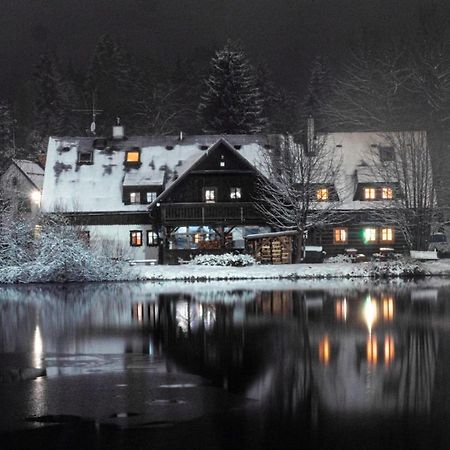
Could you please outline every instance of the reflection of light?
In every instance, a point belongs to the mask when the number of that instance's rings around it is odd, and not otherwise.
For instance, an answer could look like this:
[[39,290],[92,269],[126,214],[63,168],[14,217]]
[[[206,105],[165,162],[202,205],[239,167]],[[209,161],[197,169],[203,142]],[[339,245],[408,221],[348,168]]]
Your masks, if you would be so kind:
[[339,319],[345,321],[347,320],[347,313],[348,309],[347,305],[347,301],[345,298],[342,300],[338,300],[336,303],[336,315],[337,319]]
[[393,336],[387,334],[386,336],[385,334],[384,345],[384,352],[385,364],[388,365],[393,361],[395,354],[395,344]]
[[377,304],[375,300],[372,300],[370,296],[368,296],[365,301],[364,303],[363,310],[363,316],[368,328],[369,334],[371,333],[373,325],[376,322],[377,318]]
[[328,365],[330,358],[330,344],[329,340],[328,335],[325,335],[321,341],[319,343],[319,360],[326,365]]
[[383,316],[384,320],[392,320],[394,315],[394,310],[393,299],[391,297],[383,299]]
[[377,364],[378,356],[378,351],[377,340],[375,335],[369,335],[367,341],[367,359],[370,364],[374,364],[375,365]]
[[36,190],[31,193],[31,199],[35,204],[40,205],[41,199],[41,192],[37,190]]
[[138,321],[142,321],[143,319],[143,306],[142,304],[138,304],[137,307],[137,319]]
[[43,343],[40,331],[39,326],[36,326],[34,334],[33,350],[34,356],[34,363],[36,367],[40,367],[41,365],[41,358],[43,351]]

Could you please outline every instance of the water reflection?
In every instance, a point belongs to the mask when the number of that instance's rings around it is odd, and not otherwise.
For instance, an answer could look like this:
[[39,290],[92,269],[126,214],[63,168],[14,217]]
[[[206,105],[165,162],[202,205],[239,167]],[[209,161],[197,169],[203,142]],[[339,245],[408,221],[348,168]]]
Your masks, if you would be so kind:
[[331,428],[350,419],[357,427],[362,416],[370,424],[372,420],[399,420],[406,417],[448,417],[449,382],[449,357],[444,347],[449,342],[448,330],[449,308],[447,301],[449,289],[382,286],[366,286],[358,288],[320,289],[320,284],[303,289],[288,288],[268,291],[261,289],[211,289],[192,286],[172,292],[147,284],[117,284],[63,287],[9,288],[0,290],[0,353],[29,353],[32,367],[59,365],[69,355],[141,354],[164,359],[167,371],[175,370],[202,375],[215,385],[257,401],[263,423],[277,424],[268,430],[309,430],[301,439],[315,431],[319,432],[327,422]]

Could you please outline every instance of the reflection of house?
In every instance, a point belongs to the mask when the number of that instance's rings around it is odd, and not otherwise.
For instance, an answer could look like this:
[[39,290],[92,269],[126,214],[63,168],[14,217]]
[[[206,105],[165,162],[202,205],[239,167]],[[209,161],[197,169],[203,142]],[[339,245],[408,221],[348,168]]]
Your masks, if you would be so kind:
[[25,218],[30,218],[35,216],[40,210],[41,195],[44,178],[44,171],[40,165],[35,162],[24,160],[19,160],[13,159],[11,164],[0,179],[0,187],[2,198],[10,210],[12,215],[20,215]]
[[[116,253],[135,259],[151,259],[166,263],[175,263],[197,253],[218,253],[233,250],[243,251],[245,237],[250,234],[266,233],[272,231],[256,208],[256,181],[260,176],[261,152],[270,152],[274,142],[270,137],[235,135],[220,136],[210,135],[199,136],[125,137],[122,127],[116,126],[110,138],[53,138],[49,140],[43,198],[43,209],[47,212],[61,210],[76,223],[84,226],[91,240],[114,247]],[[403,235],[389,219],[378,214],[381,208],[394,206],[399,184],[394,181],[385,182],[373,169],[377,161],[389,162],[394,152],[379,133],[331,133],[326,136],[326,145],[330,151],[342,164],[334,183],[317,185],[316,204],[332,202],[339,215],[339,220],[333,224],[325,224],[309,232],[307,244],[322,246],[328,255],[343,253],[348,249],[367,254],[378,253],[383,246],[398,251],[405,249]],[[282,262],[290,262],[290,258],[281,256]]]

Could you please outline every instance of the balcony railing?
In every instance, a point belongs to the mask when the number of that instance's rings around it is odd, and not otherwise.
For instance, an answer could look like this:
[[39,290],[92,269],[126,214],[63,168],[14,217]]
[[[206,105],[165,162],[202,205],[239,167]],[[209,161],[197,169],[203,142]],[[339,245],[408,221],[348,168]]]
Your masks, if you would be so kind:
[[182,203],[161,205],[161,217],[163,223],[179,223],[188,224],[188,222],[196,224],[220,223],[227,224],[238,224],[249,223],[252,221],[260,221],[261,217],[252,202],[230,203]]

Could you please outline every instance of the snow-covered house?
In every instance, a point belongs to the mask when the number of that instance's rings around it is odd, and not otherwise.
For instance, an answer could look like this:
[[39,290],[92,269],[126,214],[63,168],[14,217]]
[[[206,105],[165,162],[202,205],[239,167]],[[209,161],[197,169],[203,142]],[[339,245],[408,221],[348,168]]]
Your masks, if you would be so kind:
[[177,262],[179,258],[186,259],[197,251],[219,251],[223,248],[244,248],[244,234],[265,230],[264,221],[253,208],[252,200],[256,171],[254,164],[259,150],[267,146],[268,138],[259,136],[159,136],[124,137],[116,134],[116,138],[49,138],[42,205],[44,212],[62,211],[75,225],[81,225],[92,245],[108,247],[111,254],[138,260],[153,260],[166,263]]
[[12,159],[12,163],[10,165],[0,178],[0,191],[1,199],[6,207],[6,211],[14,216],[19,215],[26,219],[33,219],[40,210],[41,198],[44,179],[44,170],[38,163],[27,160]]
[[[114,138],[74,137],[49,138],[42,204],[43,212],[60,211],[69,217],[73,224],[82,226],[92,245],[107,247],[112,255],[170,263],[185,260],[197,253],[213,253],[243,249],[246,235],[272,231],[255,206],[256,181],[261,174],[261,152],[271,151],[275,142],[271,136],[254,135],[150,136],[124,137],[120,127]],[[325,185],[317,184],[317,199],[332,202],[341,219],[310,231],[307,243],[323,246],[328,255],[340,253],[353,249],[359,253],[372,254],[384,247],[401,251],[404,247],[404,238],[394,221],[379,211],[398,206],[395,199],[400,193],[398,179],[388,179],[375,169],[396,157],[384,133],[328,133],[325,141],[330,153],[342,162],[333,184]]]

